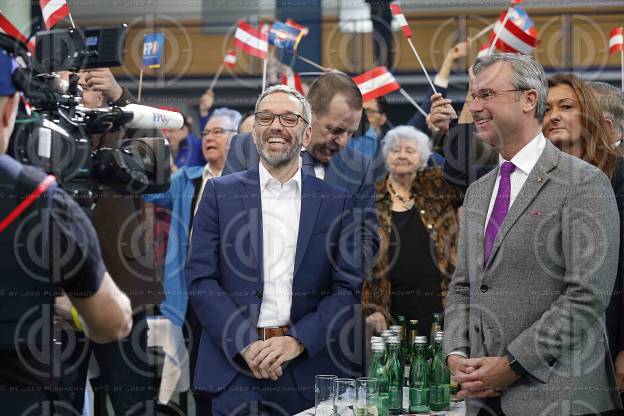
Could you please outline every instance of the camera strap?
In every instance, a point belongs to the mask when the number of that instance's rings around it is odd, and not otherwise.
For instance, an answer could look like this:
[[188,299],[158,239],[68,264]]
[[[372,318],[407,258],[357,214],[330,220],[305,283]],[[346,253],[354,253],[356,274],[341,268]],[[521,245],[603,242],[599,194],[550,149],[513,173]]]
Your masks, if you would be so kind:
[[5,218],[0,221],[0,234],[10,225],[30,206],[53,184],[55,183],[55,176],[49,175],[41,181],[32,192],[13,209]]

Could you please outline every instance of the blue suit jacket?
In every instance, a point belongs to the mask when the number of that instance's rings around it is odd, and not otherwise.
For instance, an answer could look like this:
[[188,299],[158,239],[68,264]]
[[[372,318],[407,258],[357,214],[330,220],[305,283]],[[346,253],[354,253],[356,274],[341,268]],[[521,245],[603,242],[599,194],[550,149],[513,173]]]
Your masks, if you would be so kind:
[[[207,182],[194,222],[186,271],[187,286],[190,300],[203,328],[197,360],[194,384],[196,388],[216,393],[226,387],[238,372],[249,371],[239,352],[258,338],[256,328],[262,300],[263,283],[261,202],[258,167],[250,170],[216,178]],[[362,281],[362,273],[358,261],[350,261],[348,255],[354,248],[353,239],[345,238],[351,227],[353,202],[351,194],[305,173],[302,177],[302,197],[300,221],[293,278],[290,334],[305,345],[305,352],[290,363],[298,387],[309,387],[299,392],[308,400],[314,400],[314,374],[345,374],[351,365],[343,350],[345,346],[344,330],[354,317]]]
[[[372,267],[372,262],[375,257],[379,247],[379,241],[375,208],[375,195],[374,186],[375,182],[373,161],[356,150],[347,147],[332,157],[325,170],[325,182],[350,191],[354,198],[355,215],[356,219],[362,226],[362,251],[366,269]],[[259,162],[259,155],[250,133],[235,135],[231,140],[230,147],[222,176],[252,168],[257,166]]]

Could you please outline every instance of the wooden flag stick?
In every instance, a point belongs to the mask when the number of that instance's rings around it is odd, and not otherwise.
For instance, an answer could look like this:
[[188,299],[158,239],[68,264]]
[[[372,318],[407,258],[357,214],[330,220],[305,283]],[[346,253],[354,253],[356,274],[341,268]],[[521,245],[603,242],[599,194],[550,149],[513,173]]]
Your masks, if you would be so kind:
[[435,94],[437,91],[433,83],[430,78],[428,73],[416,49],[412,42],[411,38],[407,38],[407,40],[413,51],[420,65],[423,70],[426,77]]
[[426,118],[427,117],[427,113],[415,102],[403,88],[402,87],[399,91],[407,100],[409,102]]
[[76,27],[73,19],[71,13],[69,13],[68,16],[73,29],[77,28]]
[[224,64],[221,64],[217,72],[213,78],[210,85],[209,90],[212,91],[221,74],[224,67]]
[[492,29],[495,25],[495,23],[491,23],[493,24],[488,25],[474,36],[468,39],[472,42],[477,39],[479,38]]
[[263,71],[262,92],[264,92],[266,88],[267,72],[268,59],[266,57],[264,58]]
[[299,55],[297,55],[297,58],[325,72],[327,71],[327,68],[324,67],[306,58]]
[[140,72],[139,84],[138,91],[137,102],[141,103],[142,90],[143,78],[143,74],[144,70],[143,67],[141,67]]

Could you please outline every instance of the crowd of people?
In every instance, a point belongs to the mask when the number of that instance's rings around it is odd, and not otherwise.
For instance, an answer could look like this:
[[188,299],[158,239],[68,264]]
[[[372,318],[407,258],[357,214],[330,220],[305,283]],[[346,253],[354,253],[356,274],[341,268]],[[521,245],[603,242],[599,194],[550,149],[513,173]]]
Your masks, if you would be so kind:
[[[161,316],[185,331],[197,415],[294,414],[314,406],[314,375],[353,376],[366,373],[366,355],[357,348],[401,319],[418,320],[418,333],[428,336],[434,314],[443,314],[444,351],[451,374],[460,384],[468,415],[619,414],[623,406],[618,392],[624,390],[624,310],[622,297],[624,250],[619,238],[624,229],[624,93],[607,83],[586,81],[574,74],[554,74],[547,78],[541,65],[527,55],[496,53],[480,58],[471,67],[467,102],[454,104],[446,96],[452,63],[468,54],[464,41],[451,48],[427,95],[421,100],[427,116],[417,113],[400,126],[384,96],[363,102],[359,88],[346,73],[330,70],[310,84],[305,95],[281,84],[268,87],[247,114],[218,106],[212,89],[202,94],[197,117],[185,116],[182,128],[149,133],[166,137],[172,154],[170,187],[165,192],[134,197],[103,190],[89,219],[57,185],[26,212],[56,208],[50,222],[65,238],[61,248],[78,247],[71,263],[62,266],[60,283],[55,279],[55,325],[63,328],[60,342],[76,344],[61,374],[33,375],[28,341],[14,348],[15,323],[6,328],[0,371],[2,404],[17,414],[42,401],[83,411],[91,354],[99,364],[100,376],[89,382],[94,391],[108,394],[116,415],[146,414],[157,409],[157,384],[148,357],[149,316]],[[91,108],[135,102],[129,90],[120,87],[108,68],[80,72],[83,105]],[[18,92],[11,80],[11,57],[3,51],[0,55],[0,143],[5,154],[13,128]],[[46,176],[5,156],[0,156],[0,175],[11,191],[26,197]],[[146,134],[128,129],[94,138],[95,146]],[[7,249],[18,232],[19,220],[3,232]],[[1,199],[2,218],[9,216],[19,201]],[[24,269],[15,258],[6,266],[20,274]],[[134,240],[140,227],[148,228],[138,243]],[[26,311],[22,305],[13,312],[17,320]]]

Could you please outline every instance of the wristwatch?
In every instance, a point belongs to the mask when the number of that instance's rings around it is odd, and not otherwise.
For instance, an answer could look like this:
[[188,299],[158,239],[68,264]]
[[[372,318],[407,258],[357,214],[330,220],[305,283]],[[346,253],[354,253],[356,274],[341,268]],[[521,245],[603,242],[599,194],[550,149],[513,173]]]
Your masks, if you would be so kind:
[[510,368],[518,375],[522,377],[526,375],[527,373],[526,371],[513,355],[508,351],[507,354]]

